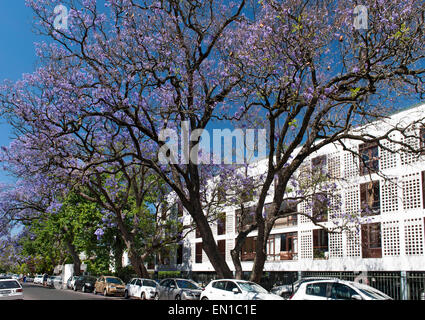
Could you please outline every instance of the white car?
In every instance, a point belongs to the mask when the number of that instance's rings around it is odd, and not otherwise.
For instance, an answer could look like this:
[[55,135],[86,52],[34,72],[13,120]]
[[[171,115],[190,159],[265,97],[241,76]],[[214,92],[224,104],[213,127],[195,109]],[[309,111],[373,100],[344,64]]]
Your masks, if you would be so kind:
[[225,279],[218,280],[212,280],[205,288],[201,294],[200,300],[284,300],[283,298],[275,294],[270,293],[265,289],[259,285],[253,282],[243,280]]
[[12,300],[16,299],[23,300],[24,296],[23,289],[20,283],[15,279],[0,279],[0,300]]
[[42,284],[43,282],[43,275],[36,275],[34,278],[34,279],[33,283],[36,284]]
[[70,289],[75,290],[75,287],[74,287],[76,279],[79,277],[77,276],[73,276],[69,278],[67,282],[67,288]]
[[392,298],[380,291],[370,286],[360,283],[350,281],[338,280],[317,280],[315,281],[310,281],[301,283],[298,288],[290,299],[291,300],[392,300]]
[[143,300],[149,299],[150,300],[154,298],[157,293],[157,289],[158,285],[154,280],[148,279],[138,278],[134,278],[126,285],[125,292],[125,298],[136,297],[134,298],[139,298]]
[[62,284],[62,277],[60,276],[50,276],[47,280],[47,286],[49,286],[57,288],[61,288]]

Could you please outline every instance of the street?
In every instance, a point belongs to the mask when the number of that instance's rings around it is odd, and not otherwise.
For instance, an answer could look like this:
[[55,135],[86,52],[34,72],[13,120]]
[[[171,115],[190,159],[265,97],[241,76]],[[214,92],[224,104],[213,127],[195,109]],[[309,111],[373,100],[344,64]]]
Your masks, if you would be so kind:
[[76,292],[72,290],[51,288],[49,287],[44,287],[39,285],[27,283],[22,284],[24,291],[24,300],[124,300],[124,297],[117,297],[109,296],[105,297],[100,294],[95,295],[92,293],[84,293],[80,291]]

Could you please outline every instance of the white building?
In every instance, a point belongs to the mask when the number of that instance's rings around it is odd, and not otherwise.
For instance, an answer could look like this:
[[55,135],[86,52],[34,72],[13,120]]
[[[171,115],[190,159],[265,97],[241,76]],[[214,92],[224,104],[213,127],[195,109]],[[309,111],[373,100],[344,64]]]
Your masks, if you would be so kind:
[[[425,245],[425,156],[404,152],[391,152],[375,145],[352,140],[344,142],[348,148],[367,157],[369,166],[378,170],[371,174],[365,172],[363,163],[352,152],[344,151],[341,145],[328,145],[309,158],[304,165],[311,165],[311,160],[321,163],[332,176],[340,179],[338,192],[341,202],[340,212],[332,212],[335,216],[349,212],[360,212],[361,204],[365,202],[371,204],[374,213],[369,224],[362,225],[359,233],[346,231],[339,233],[327,233],[312,223],[310,219],[300,215],[278,220],[271,234],[267,248],[268,260],[264,267],[264,271],[276,272],[301,271],[305,272],[344,271],[356,272],[367,271],[394,271],[398,272],[425,271],[424,249]],[[174,266],[178,270],[195,272],[210,272],[215,271],[202,248],[202,239],[193,232],[185,240],[179,263]],[[237,233],[236,227],[237,209],[230,207],[224,209],[225,219],[223,227],[216,223],[211,226],[218,244],[230,268],[234,270],[230,252],[234,246]],[[358,133],[364,132],[373,133],[385,132],[397,125],[402,127],[425,117],[425,105],[419,105],[397,113],[384,121],[358,129]],[[421,126],[414,126],[409,132],[409,138],[394,130],[389,137],[418,149],[423,142],[424,131]],[[250,233],[242,253],[242,266],[244,271],[251,271],[254,257],[253,242],[256,232]],[[401,146],[393,142],[384,140],[380,143],[392,150],[397,150]],[[307,214],[312,210],[300,203],[298,210]],[[337,219],[328,219],[323,225],[332,227]],[[191,223],[191,217],[185,213],[184,222]],[[266,162],[261,160],[258,167],[265,168]],[[255,200],[245,205],[255,205]],[[271,202],[271,198],[266,200],[266,205]]]

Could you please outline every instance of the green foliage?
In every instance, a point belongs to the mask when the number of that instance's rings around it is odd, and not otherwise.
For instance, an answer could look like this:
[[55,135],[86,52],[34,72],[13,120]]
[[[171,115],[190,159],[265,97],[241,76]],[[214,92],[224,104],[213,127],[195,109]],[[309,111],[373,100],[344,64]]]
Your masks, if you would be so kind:
[[119,271],[115,272],[115,276],[119,277],[122,280],[126,283],[127,283],[133,278],[138,276],[134,270],[134,268],[130,265],[120,269]]

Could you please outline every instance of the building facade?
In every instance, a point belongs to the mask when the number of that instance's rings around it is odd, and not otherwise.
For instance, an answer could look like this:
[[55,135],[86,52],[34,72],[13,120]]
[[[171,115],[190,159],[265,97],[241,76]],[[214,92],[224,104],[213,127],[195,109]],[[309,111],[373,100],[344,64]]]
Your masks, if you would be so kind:
[[[338,233],[329,233],[314,224],[306,215],[295,215],[277,220],[269,238],[267,248],[268,259],[264,267],[264,272],[375,272],[380,271],[391,272],[425,272],[425,155],[400,150],[401,146],[410,146],[415,149],[422,147],[424,131],[421,125],[411,125],[403,134],[390,128],[406,126],[425,117],[425,104],[395,114],[385,120],[360,129],[369,133],[390,132],[387,140],[383,140],[378,144],[366,143],[356,140],[343,142],[346,147],[355,153],[346,150],[339,144],[329,145],[321,149],[307,160],[303,166],[320,166],[339,182],[333,199],[338,199],[340,205],[337,209],[333,208],[322,220],[323,225],[330,227],[335,226],[340,218],[348,213],[359,214],[366,203],[369,209],[369,222],[355,228]],[[174,269],[193,273],[214,272],[213,268],[202,248],[202,238],[193,231],[185,239],[178,257],[171,263]],[[215,222],[211,226],[219,248],[230,267],[234,269],[230,253],[234,246],[238,230],[238,208],[228,207],[223,210],[223,218]],[[250,233],[241,254],[243,271],[251,271],[255,254],[254,247],[255,231]],[[308,215],[315,209],[305,203],[300,203],[297,210]],[[192,223],[190,215],[184,214],[184,224]],[[248,208],[255,205],[255,199],[244,206]],[[258,166],[265,170],[266,162],[262,161]],[[271,200],[271,196],[266,203],[266,209]]]

